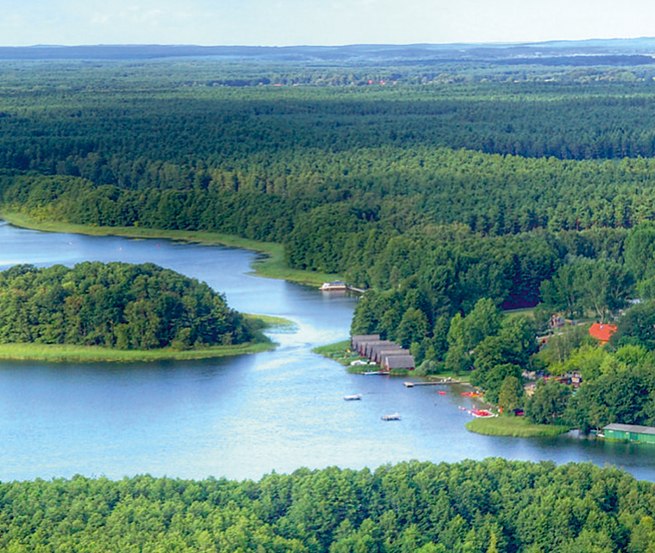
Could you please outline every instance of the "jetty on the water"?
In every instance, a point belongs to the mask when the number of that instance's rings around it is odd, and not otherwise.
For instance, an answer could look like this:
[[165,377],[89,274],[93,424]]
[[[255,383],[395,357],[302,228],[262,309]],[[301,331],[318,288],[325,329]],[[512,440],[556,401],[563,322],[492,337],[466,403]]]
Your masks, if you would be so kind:
[[416,382],[412,381],[407,381],[403,382],[405,387],[410,388],[418,386],[433,386],[449,384],[461,384],[461,382],[450,378],[445,378],[443,379]]

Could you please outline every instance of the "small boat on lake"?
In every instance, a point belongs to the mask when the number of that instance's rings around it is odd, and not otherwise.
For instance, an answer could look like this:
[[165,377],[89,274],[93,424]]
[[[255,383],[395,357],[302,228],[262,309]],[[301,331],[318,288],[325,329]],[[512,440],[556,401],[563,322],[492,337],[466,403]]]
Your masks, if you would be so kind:
[[397,421],[401,420],[400,414],[398,413],[390,413],[392,414],[387,414],[382,416],[381,419],[384,421]]
[[349,395],[346,395],[342,398],[347,401],[361,400],[362,398],[362,394],[353,394]]

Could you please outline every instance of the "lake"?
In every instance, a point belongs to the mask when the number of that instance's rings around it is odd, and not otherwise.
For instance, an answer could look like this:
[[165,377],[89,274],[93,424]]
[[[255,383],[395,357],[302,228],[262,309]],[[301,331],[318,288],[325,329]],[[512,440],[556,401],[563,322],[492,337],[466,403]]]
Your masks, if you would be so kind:
[[[434,386],[405,389],[402,378],[351,375],[341,366],[310,352],[313,347],[346,338],[356,298],[328,293],[282,281],[256,277],[249,271],[256,254],[248,251],[163,241],[42,233],[0,224],[0,270],[17,263],[72,265],[84,261],[152,262],[206,282],[226,296],[230,305],[238,310],[287,317],[297,325],[293,330],[268,333],[280,346],[273,352],[214,360],[133,364],[64,364],[0,362],[0,481],[80,475],[116,478],[145,473],[189,478],[224,477],[237,479],[256,478],[271,471],[290,472],[302,466],[317,468],[333,465],[351,468],[371,467],[413,459],[450,462],[494,456],[520,460],[587,461],[600,465],[616,465],[645,480],[655,481],[655,448],[641,445],[612,444],[564,436],[554,439],[523,439],[486,437],[467,432],[464,426],[471,416],[459,408],[473,405],[453,389],[440,396]],[[402,421],[383,422],[381,415],[399,411]],[[344,394],[362,393],[362,401],[343,401]]]

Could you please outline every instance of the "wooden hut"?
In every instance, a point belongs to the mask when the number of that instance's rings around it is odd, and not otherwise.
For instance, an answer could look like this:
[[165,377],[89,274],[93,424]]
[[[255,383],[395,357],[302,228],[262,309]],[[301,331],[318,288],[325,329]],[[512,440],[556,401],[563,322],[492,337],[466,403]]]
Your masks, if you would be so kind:
[[395,343],[387,340],[377,340],[379,341],[367,342],[365,343],[364,352],[364,356],[372,360],[374,350],[382,348],[390,349],[388,348],[393,347],[397,347]]
[[371,334],[369,335],[353,335],[351,338],[351,348],[354,352],[359,350],[359,345],[363,342],[376,341],[380,341],[380,334]]
[[377,343],[370,345],[367,355],[371,361],[378,363],[380,362],[379,354],[381,351],[390,350],[396,350],[401,347],[393,342],[387,341],[381,341]]
[[375,346],[373,345],[378,344],[382,341],[380,340],[370,340],[363,342],[359,342],[357,345],[357,353],[358,353],[363,357],[367,357],[366,353],[370,347]]
[[381,369],[388,371],[398,369],[413,370],[415,367],[415,361],[413,355],[388,355],[383,358],[381,365]]
[[372,360],[376,363],[380,364],[385,356],[396,355],[410,355],[410,351],[399,346],[395,348],[386,348],[378,350],[374,352],[374,356]]
[[357,352],[362,356],[367,356],[367,352],[368,348],[375,344],[379,343],[382,340],[376,339],[378,340],[374,340],[362,341],[358,342]]

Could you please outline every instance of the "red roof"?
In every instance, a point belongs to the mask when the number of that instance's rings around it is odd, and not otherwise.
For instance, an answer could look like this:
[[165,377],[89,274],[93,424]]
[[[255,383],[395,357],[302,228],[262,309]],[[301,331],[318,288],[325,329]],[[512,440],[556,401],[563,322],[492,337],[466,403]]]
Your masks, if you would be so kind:
[[594,338],[604,343],[608,342],[613,334],[617,331],[617,325],[599,323],[595,323],[591,325],[589,330],[589,334]]

